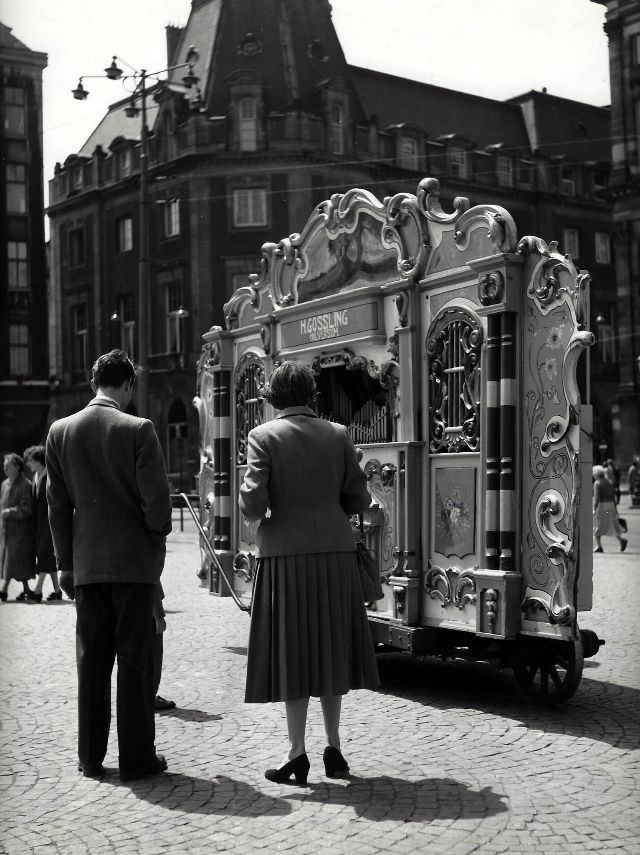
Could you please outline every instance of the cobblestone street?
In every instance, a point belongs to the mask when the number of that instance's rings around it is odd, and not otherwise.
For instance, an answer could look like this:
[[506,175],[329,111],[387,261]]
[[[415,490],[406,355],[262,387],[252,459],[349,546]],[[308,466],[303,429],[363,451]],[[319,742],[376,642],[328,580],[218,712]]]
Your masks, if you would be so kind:
[[[324,736],[318,702],[311,703],[307,747],[311,762],[308,788],[279,785],[264,780],[264,768],[278,764],[284,752],[286,731],[282,705],[244,705],[243,696],[248,619],[229,598],[212,597],[196,578],[199,555],[191,523],[170,537],[164,580],[168,613],[162,695],[176,700],[178,709],[157,716],[157,747],[169,761],[169,773],[127,785],[118,779],[114,716],[104,781],[85,780],[76,770],[76,689],[73,604],[67,601],[45,605],[15,603],[19,585],[12,583],[9,603],[0,604],[0,649],[2,673],[2,791],[0,852],[44,855],[92,853],[279,853],[448,853],[640,853],[638,794],[640,787],[640,688],[638,607],[640,602],[640,512],[628,510],[625,496],[622,512],[629,522],[629,549],[595,556],[594,610],[580,619],[607,641],[596,657],[586,661],[581,687],[570,703],[555,709],[537,709],[519,696],[512,674],[481,665],[384,655],[379,661],[384,684],[378,692],[352,692],[343,703],[343,750],[354,774],[350,782],[325,779],[322,764]],[[605,538],[605,550],[618,546]]]

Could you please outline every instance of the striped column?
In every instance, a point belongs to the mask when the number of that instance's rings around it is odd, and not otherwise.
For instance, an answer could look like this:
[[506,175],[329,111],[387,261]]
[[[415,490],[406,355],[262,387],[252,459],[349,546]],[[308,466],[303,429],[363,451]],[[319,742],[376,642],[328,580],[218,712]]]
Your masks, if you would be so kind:
[[231,506],[230,499],[231,477],[231,419],[230,415],[231,397],[230,393],[231,373],[226,370],[215,371],[213,378],[213,406],[214,466],[214,495],[215,499],[213,524],[213,545],[216,550],[229,550],[231,546]]
[[487,569],[497,570],[499,553],[500,497],[499,469],[500,457],[500,314],[489,314],[487,320],[486,369],[487,373],[486,392],[486,491],[485,518],[485,564]]
[[514,571],[514,564],[516,526],[515,459],[516,437],[516,362],[517,358],[515,346],[516,314],[512,312],[506,312],[500,315],[500,461],[499,474],[500,496],[500,548],[499,569],[505,571]]

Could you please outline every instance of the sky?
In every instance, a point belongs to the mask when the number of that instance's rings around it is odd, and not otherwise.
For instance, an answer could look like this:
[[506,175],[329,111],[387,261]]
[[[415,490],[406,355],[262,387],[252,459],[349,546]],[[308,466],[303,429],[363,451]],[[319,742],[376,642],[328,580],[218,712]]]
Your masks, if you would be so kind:
[[[334,24],[349,63],[499,100],[544,87],[552,94],[601,106],[610,102],[607,40],[602,28],[606,8],[589,0],[374,0],[332,0]],[[85,80],[91,94],[86,101],[75,101],[70,94],[80,75],[101,74],[115,53],[136,68],[161,69],[166,67],[165,25],[186,23],[191,0],[0,0],[0,19],[29,48],[47,53],[49,62],[44,74],[44,137],[45,183],[52,177],[54,164],[80,149],[110,104],[124,96],[121,83],[107,80]]]

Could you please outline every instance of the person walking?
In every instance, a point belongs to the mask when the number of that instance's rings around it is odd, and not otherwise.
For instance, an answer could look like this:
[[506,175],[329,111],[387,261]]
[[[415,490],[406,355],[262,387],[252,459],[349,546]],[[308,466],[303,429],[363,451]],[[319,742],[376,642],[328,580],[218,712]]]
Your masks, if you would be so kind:
[[35,530],[31,484],[24,474],[25,465],[22,457],[17,452],[4,455],[4,471],[7,477],[0,486],[1,531],[0,536],[0,562],[1,574],[4,581],[0,594],[0,601],[7,602],[10,579],[22,582],[23,591],[16,597],[16,602],[24,602],[31,598],[33,593],[27,582],[34,577]]
[[92,370],[94,397],[82,411],[52,423],[46,445],[49,515],[63,592],[76,600],[76,651],[78,678],[78,768],[86,777],[101,778],[110,727],[110,685],[114,662],[117,656],[117,726],[120,778],[128,781],[165,771],[168,762],[155,749],[153,642],[152,633],[154,603],[166,553],[165,539],[171,528],[171,508],[169,484],[163,454],[151,421],[124,413],[132,397],[137,370],[124,351],[114,350],[97,358]]
[[601,538],[608,535],[617,537],[620,543],[620,550],[624,551],[627,546],[627,540],[622,537],[622,531],[619,523],[615,501],[615,487],[606,476],[605,469],[601,466],[595,466],[593,472],[595,478],[593,492],[593,514],[594,534],[596,545],[594,552],[599,553],[603,552]]
[[365,510],[371,503],[364,476],[346,427],[319,419],[310,407],[316,392],[313,372],[308,366],[286,361],[273,371],[266,398],[279,413],[278,417],[249,431],[247,467],[239,498],[240,510],[249,521],[261,520],[257,532],[258,566],[253,597],[247,660],[246,703],[285,702],[289,749],[282,766],[265,771],[268,780],[284,783],[294,776],[298,784],[305,784],[310,766],[305,744],[306,719],[310,696],[320,697],[327,742],[323,757],[326,774],[332,778],[348,775],[349,767],[341,752],[339,728],[342,696],[352,689],[375,688],[380,684],[356,561],[354,534],[348,516]]
[[629,490],[630,502],[629,508],[640,507],[640,456],[633,456],[631,465],[628,470],[627,477]]
[[62,599],[62,592],[59,585],[56,563],[48,515],[48,507],[46,495],[46,488],[47,476],[45,450],[45,446],[31,446],[24,451],[24,458],[27,466],[32,473],[32,492],[34,505],[35,531],[35,554],[37,578],[35,590],[27,592],[27,598],[35,602],[41,602],[44,582],[48,574],[51,578],[53,590],[47,597],[47,601],[57,601]]

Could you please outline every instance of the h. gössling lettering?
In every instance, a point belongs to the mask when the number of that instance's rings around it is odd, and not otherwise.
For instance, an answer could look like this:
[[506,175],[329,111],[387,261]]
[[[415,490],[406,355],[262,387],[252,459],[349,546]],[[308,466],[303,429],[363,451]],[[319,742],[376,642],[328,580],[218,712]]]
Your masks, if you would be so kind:
[[300,334],[308,337],[311,342],[335,338],[343,334],[343,328],[348,327],[348,309],[325,313],[301,319],[300,324]]

